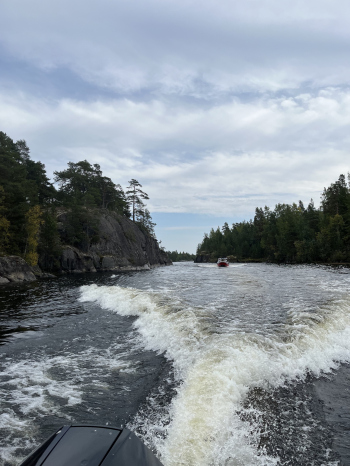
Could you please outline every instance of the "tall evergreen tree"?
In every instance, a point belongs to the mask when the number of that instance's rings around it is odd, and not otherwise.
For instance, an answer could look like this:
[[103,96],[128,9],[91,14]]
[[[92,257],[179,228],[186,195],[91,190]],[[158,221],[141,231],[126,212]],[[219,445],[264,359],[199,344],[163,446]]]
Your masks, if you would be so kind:
[[129,181],[129,185],[126,191],[126,198],[129,205],[131,209],[131,213],[134,223],[138,216],[142,216],[144,211],[145,207],[143,200],[149,200],[148,194],[141,190],[142,186],[136,179],[132,179]]

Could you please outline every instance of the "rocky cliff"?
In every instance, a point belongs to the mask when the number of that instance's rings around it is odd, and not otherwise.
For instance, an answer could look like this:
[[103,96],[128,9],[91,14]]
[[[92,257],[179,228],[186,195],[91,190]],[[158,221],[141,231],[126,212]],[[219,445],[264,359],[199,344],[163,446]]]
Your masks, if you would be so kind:
[[[159,248],[158,242],[145,229],[124,216],[106,210],[93,212],[98,225],[98,239],[83,250],[69,245],[62,245],[60,257],[57,258],[57,265],[54,273],[77,273],[103,271],[121,271],[144,270],[159,266],[172,264],[165,251]],[[46,268],[39,260],[39,266],[31,267],[19,256],[5,256],[0,258],[0,285],[15,282],[33,281],[40,277],[52,277],[54,276],[41,270]],[[68,220],[67,213],[61,212],[58,217],[58,228],[61,233],[68,227]]]
[[[171,265],[171,262],[166,253],[160,248],[156,239],[149,235],[147,231],[127,218],[110,211],[100,211],[96,214],[98,222],[98,240],[87,247],[85,251],[69,245],[63,247],[62,254],[60,259],[61,271],[71,273],[105,271],[140,270],[165,265]],[[67,218],[66,214],[62,213],[58,218],[60,231],[64,230],[66,226]]]

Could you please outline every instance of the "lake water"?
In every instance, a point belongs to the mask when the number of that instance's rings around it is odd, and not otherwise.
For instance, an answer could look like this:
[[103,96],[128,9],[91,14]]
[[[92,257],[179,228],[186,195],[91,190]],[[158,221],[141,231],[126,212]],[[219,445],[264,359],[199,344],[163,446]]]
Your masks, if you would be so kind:
[[14,285],[0,288],[0,436],[0,465],[14,465],[62,424],[89,423],[129,427],[152,449],[166,466],[301,465],[350,465],[350,269],[315,266],[280,266],[269,264],[231,264],[229,268],[219,268],[211,264],[178,263],[171,266],[141,272],[71,276],[24,285]]

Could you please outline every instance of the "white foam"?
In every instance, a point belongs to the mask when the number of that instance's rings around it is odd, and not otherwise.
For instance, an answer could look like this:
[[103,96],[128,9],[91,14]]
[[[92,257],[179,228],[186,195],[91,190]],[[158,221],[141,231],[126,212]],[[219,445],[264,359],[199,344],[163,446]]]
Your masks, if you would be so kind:
[[[28,419],[42,417],[54,413],[60,417],[69,418],[67,411],[63,408],[80,404],[83,399],[85,385],[87,381],[98,387],[106,387],[104,380],[112,371],[127,372],[134,372],[137,368],[137,361],[131,363],[128,359],[129,355],[121,344],[116,343],[106,349],[89,348],[79,353],[73,354],[68,352],[54,357],[36,355],[36,359],[24,359],[15,363],[10,357],[4,362],[2,371],[0,375],[0,402],[2,414],[0,416],[0,428],[2,432],[17,431],[25,439],[28,434]],[[15,439],[11,439],[5,454],[1,448],[0,459],[9,461],[12,451],[17,450]],[[16,407],[18,411],[16,415],[11,407]]]
[[[173,360],[176,366],[180,368],[182,374],[185,367],[190,366],[195,359],[196,353],[205,342],[205,320],[207,316],[204,310],[201,315],[200,309],[194,310],[191,306],[175,311],[166,300],[161,301],[160,296],[154,293],[144,292],[130,288],[91,285],[82,287],[80,301],[96,301],[102,308],[117,312],[122,315],[132,315],[140,317],[134,322],[134,326],[142,337],[143,347],[161,353],[166,352],[168,358]],[[188,349],[184,352],[184,344]]]
[[[47,357],[37,360],[22,360],[18,362],[8,361],[4,364],[4,368],[0,377],[0,392],[2,400],[17,406],[24,415],[33,412],[42,414],[52,412],[53,409],[58,412],[52,397],[57,397],[61,399],[60,405],[71,406],[82,403],[83,391],[83,385],[86,376],[90,376],[92,371],[97,373],[101,379],[105,376],[107,372],[100,370],[108,368],[109,371],[134,372],[137,367],[137,361],[132,363],[127,360],[128,353],[120,352],[120,345],[116,344],[105,350],[99,350],[91,348],[76,354],[67,353],[63,355],[52,357]],[[57,369],[66,375],[56,378],[51,374],[52,369]],[[93,369],[83,367],[88,360],[93,361]],[[14,388],[10,391],[6,390],[9,385]]]
[[33,435],[33,428],[31,428],[29,419],[25,420],[20,419],[14,411],[9,408],[4,408],[7,410],[0,415],[0,425],[2,442],[0,453],[0,464],[6,464],[17,465],[22,460],[17,453],[18,449],[26,448],[30,450],[34,449],[36,445],[35,441],[31,438],[26,438],[24,434],[30,430]]
[[[157,294],[117,286],[111,287],[91,285],[81,288],[81,301],[95,301],[103,308],[125,315],[139,316],[134,325],[141,337],[145,348],[165,353],[166,357],[173,360],[177,379],[183,381],[169,409],[167,420],[147,425],[149,430],[154,433],[152,440],[166,466],[185,465],[233,465],[244,464],[255,465],[276,464],[277,459],[269,457],[257,449],[259,437],[259,426],[253,426],[242,421],[239,413],[249,389],[256,387],[275,387],[287,381],[305,377],[308,371],[318,375],[336,368],[340,361],[350,361],[350,303],[345,300],[334,302],[317,312],[305,312],[297,306],[290,312],[284,329],[278,333],[264,336],[253,333],[211,334],[208,330],[207,319],[211,310],[183,306],[175,310]],[[165,429],[166,439],[157,434],[157,429]]]
[[[3,369],[0,375],[0,405],[2,414],[0,416],[0,428],[3,439],[0,455],[0,464],[4,461],[18,463],[17,450],[23,447],[29,430],[33,433],[28,449],[33,449],[36,444],[32,420],[52,414],[70,420],[70,416],[65,408],[77,405],[83,401],[84,391],[86,383],[92,384],[97,388],[106,387],[104,380],[112,372],[133,372],[137,370],[138,361],[128,361],[129,355],[122,344],[115,343],[106,349],[90,348],[74,354],[67,352],[53,357],[36,355],[31,359],[26,359],[16,362],[9,358],[3,361]],[[12,410],[16,408],[17,414]],[[22,438],[22,443],[17,440]]]
[[25,429],[28,425],[29,424],[28,420],[22,420],[18,418],[12,409],[8,409],[7,412],[3,412],[0,416],[0,428],[2,429],[6,429],[17,430],[17,431]]
[[196,263],[195,265],[196,267],[205,268],[215,268],[221,271],[228,271],[233,268],[244,267],[248,264],[246,263],[230,263],[229,267],[221,267],[219,268],[216,263]]
[[11,361],[6,363],[3,371],[1,377],[0,387],[5,387],[2,398],[6,400],[7,386],[9,385],[15,388],[10,393],[11,399],[11,403],[17,405],[23,414],[27,414],[30,412],[51,412],[51,404],[48,399],[47,395],[55,396],[67,400],[68,405],[80,404],[82,392],[76,386],[73,381],[64,380],[64,381],[54,379],[49,375],[48,371],[56,366],[60,366],[64,367],[70,363],[69,358],[59,357],[52,358],[45,358],[39,361],[29,360],[22,360],[16,363]]

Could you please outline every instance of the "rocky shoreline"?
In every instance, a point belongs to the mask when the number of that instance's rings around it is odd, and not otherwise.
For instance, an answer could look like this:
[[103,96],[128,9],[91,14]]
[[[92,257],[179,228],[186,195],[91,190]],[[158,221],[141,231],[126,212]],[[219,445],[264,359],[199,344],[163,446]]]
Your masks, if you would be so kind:
[[[32,282],[42,278],[56,278],[56,277],[66,273],[82,273],[102,271],[110,271],[119,272],[136,271],[149,270],[158,267],[169,265],[169,263],[157,264],[145,264],[142,266],[134,266],[132,265],[108,267],[97,269],[93,267],[85,267],[83,262],[83,267],[74,268],[74,260],[71,264],[73,267],[69,270],[61,270],[57,275],[41,271],[39,266],[32,267],[22,258],[18,256],[5,256],[0,258],[0,286],[12,283]],[[73,255],[78,256],[81,254],[78,250],[75,250]],[[73,249],[70,246],[69,249]]]
[[[16,282],[30,282],[40,278],[47,278],[68,273],[79,273],[105,271],[112,271],[117,272],[147,270],[157,267],[172,264],[165,251],[160,248],[157,240],[129,219],[111,212],[99,212],[99,240],[90,246],[88,251],[83,251],[70,245],[62,245],[60,256],[57,261],[57,266],[55,270],[46,270],[39,258],[39,265],[32,267],[26,263],[24,259],[18,256],[6,256],[0,257],[0,285]],[[62,231],[67,227],[64,213],[59,219],[59,227]]]
[[0,285],[7,284],[13,282],[31,282],[36,280],[37,278],[32,268],[27,264],[25,260],[18,256],[5,256],[0,258]]

